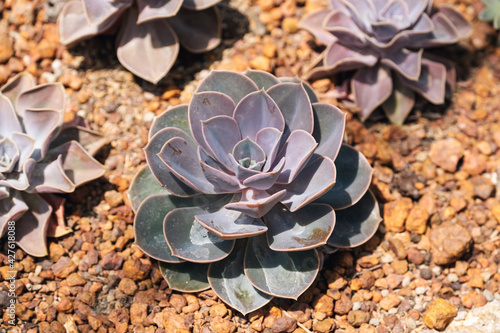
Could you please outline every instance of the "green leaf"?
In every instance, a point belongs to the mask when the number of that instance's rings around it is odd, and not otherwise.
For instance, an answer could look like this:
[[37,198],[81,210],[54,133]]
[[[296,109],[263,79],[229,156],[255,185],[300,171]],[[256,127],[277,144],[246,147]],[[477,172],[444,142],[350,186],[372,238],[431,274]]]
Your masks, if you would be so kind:
[[258,289],[268,294],[278,297],[296,299],[312,284],[316,277],[319,270],[320,262],[316,250],[312,250],[293,252],[277,252],[269,249],[265,235],[249,238],[245,256],[245,274],[253,285]]
[[167,127],[175,127],[182,130],[187,134],[191,135],[189,126],[188,113],[188,104],[182,104],[168,109],[164,112],[158,116],[154,118],[149,133],[149,138],[153,137],[156,133],[163,129]]
[[375,234],[382,219],[380,217],[378,204],[373,194],[369,190],[355,205],[341,210],[336,210],[336,223],[333,232],[326,244],[333,246],[343,248],[350,248],[358,246],[366,242]]
[[131,204],[134,211],[137,211],[141,203],[149,196],[157,194],[170,194],[167,190],[163,188],[151,172],[147,164],[141,168],[132,181],[128,191],[128,196]]
[[203,264],[187,262],[173,264],[160,262],[159,267],[160,271],[171,289],[183,292],[198,292],[210,288],[210,284],[208,282],[207,275],[209,264]]
[[255,288],[244,274],[244,257],[246,240],[240,240],[236,242],[235,248],[229,256],[218,262],[211,263],[208,272],[208,280],[212,288],[219,298],[238,311],[245,315],[264,306],[272,299],[272,296],[263,293]]

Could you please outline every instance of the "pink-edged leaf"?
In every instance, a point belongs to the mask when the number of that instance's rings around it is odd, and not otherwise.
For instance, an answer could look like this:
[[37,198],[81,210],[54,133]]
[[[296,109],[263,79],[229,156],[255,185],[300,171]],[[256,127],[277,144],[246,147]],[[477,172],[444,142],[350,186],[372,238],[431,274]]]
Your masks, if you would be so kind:
[[51,140],[57,133],[57,131],[60,127],[62,121],[60,112],[52,110],[40,110],[34,111],[30,110],[26,110],[23,122],[26,134],[35,139],[34,151],[32,155],[32,158],[39,160],[44,157],[48,149]]
[[373,170],[366,158],[354,148],[344,143],[335,161],[335,165],[337,172],[337,181],[335,186],[317,200],[316,202],[328,204],[335,209],[342,209],[350,206],[359,201],[366,192],[371,182]]
[[53,237],[57,238],[68,234],[72,232],[72,229],[66,225],[64,204],[66,200],[60,196],[48,193],[44,193],[46,194],[41,194],[42,199],[48,203],[51,207],[53,211],[50,218],[49,225],[47,229],[47,237]]
[[307,30],[323,44],[328,45],[336,41],[338,39],[328,31],[323,28],[323,23],[328,15],[333,11],[329,9],[319,9],[305,16],[299,23],[299,28]]
[[279,145],[282,134],[282,132],[275,128],[271,127],[267,127],[262,129],[256,134],[256,138],[255,140],[258,145],[262,148],[266,155],[267,159],[262,171],[267,172],[271,167],[275,160],[276,156],[278,152]]
[[259,170],[254,169],[242,166],[239,161],[238,162],[232,154],[228,154],[228,156],[232,164],[232,166],[231,170],[235,173],[237,180],[241,183],[243,183],[247,178],[261,174],[262,172]]
[[231,98],[223,93],[210,91],[211,92],[202,92],[194,94],[189,104],[188,114],[190,130],[194,138],[200,147],[202,147],[208,154],[211,150],[204,138],[202,126],[203,122],[211,118],[218,116],[227,116],[232,117],[235,108],[235,104]]
[[423,53],[423,48],[418,51],[413,51],[406,49],[401,49],[393,53],[387,54],[382,60],[381,58],[381,63],[397,71],[406,78],[410,80],[417,80],[420,75],[422,55]]
[[264,172],[250,176],[243,181],[243,185],[254,189],[261,190],[266,190],[273,186],[276,182],[278,178],[282,171],[285,164],[285,160],[284,158],[269,172]]
[[65,91],[63,85],[60,83],[50,83],[46,84],[38,85],[35,87],[20,93],[16,101],[15,108],[18,114],[23,120],[23,122],[27,121],[24,119],[26,110],[30,110],[34,111],[41,110],[49,110],[58,112],[60,116],[60,122],[62,125],[65,102]]
[[373,34],[376,39],[377,40],[381,42],[387,42],[394,38],[400,30],[397,25],[389,21],[384,21],[380,22],[377,22],[372,24]]
[[313,204],[308,205],[296,212],[292,213],[287,208],[280,205],[275,205],[263,218],[269,229],[267,233],[267,237],[270,248],[275,251],[301,251],[316,248],[320,246],[325,245],[333,230],[335,223],[335,212],[331,206],[324,204]]
[[268,229],[264,224],[260,218],[251,217],[243,213],[236,211],[223,208],[217,212],[197,215],[195,217],[198,222],[212,233],[222,239],[228,240],[235,239],[252,237],[266,232]]
[[[312,134],[314,123],[311,102],[303,85],[299,83],[281,83],[270,88],[267,92],[279,107],[285,121],[285,128],[281,140],[283,143],[294,130],[303,130]],[[269,126],[264,126],[261,128],[268,127]]]
[[255,218],[259,218],[263,216],[268,213],[271,208],[276,204],[283,199],[286,194],[287,190],[282,190],[278,191],[272,195],[268,194],[266,191],[251,189],[246,189],[242,191],[242,196],[239,202],[228,203],[225,207],[227,209],[237,211]]
[[222,0],[184,0],[182,6],[188,9],[197,10],[202,10],[213,6],[221,1]]
[[247,69],[243,74],[248,77],[256,84],[259,89],[263,89],[266,90],[275,85],[281,82],[280,80],[273,75],[267,72],[259,70]]
[[202,53],[212,50],[218,46],[221,42],[222,26],[220,15],[216,6],[202,10],[190,10],[182,7],[177,14],[167,19],[172,26],[179,38],[179,41],[183,47],[192,53]]
[[67,176],[63,168],[62,156],[60,154],[54,161],[43,163],[37,163],[30,177],[30,191],[34,193],[68,193],[73,192],[76,187]]
[[0,127],[0,132],[3,137],[12,138],[12,134],[15,132],[22,132],[22,128],[14,109],[9,99],[5,95],[0,95],[0,120],[1,118]]
[[316,142],[313,136],[305,131],[301,130],[297,130],[292,132],[284,144],[281,150],[276,157],[276,161],[279,161],[284,158],[285,162],[283,169],[278,178],[276,183],[283,184],[288,184],[296,178],[308,162],[315,150],[318,144]]
[[48,158],[53,158],[57,156],[62,156],[62,168],[70,181],[77,187],[92,180],[99,178],[104,174],[104,167],[87,152],[79,142],[71,141],[49,151]]
[[446,4],[440,4],[438,7],[438,11],[446,16],[451,22],[458,33],[460,39],[464,39],[470,37],[473,31],[473,28],[471,23],[453,6]]
[[0,88],[0,92],[4,95],[11,101],[12,105],[16,105],[16,101],[19,94],[24,91],[35,87],[35,79],[30,73],[26,72],[22,72],[17,75],[8,81],[5,85]]
[[[349,45],[362,46],[366,44],[366,40],[364,36],[364,33],[353,20],[350,15],[346,14],[339,10],[335,10],[328,15],[325,19],[323,23],[323,29],[329,32],[338,39],[339,44],[340,43]],[[337,40],[332,40],[328,45],[337,42]]]
[[205,214],[207,211],[199,207],[187,207],[185,208],[177,208],[171,211],[166,215],[164,223],[164,236],[173,255],[182,259],[187,260],[192,262],[203,263],[218,261],[228,256],[231,252],[234,246],[234,240],[224,240],[213,234],[196,221],[195,216]]
[[361,245],[370,239],[375,234],[382,219],[380,218],[379,207],[373,194],[368,190],[365,195],[354,205],[345,209],[340,210],[336,210],[336,223],[333,232],[327,242],[328,245],[341,248],[352,248]]
[[208,194],[215,194],[214,186],[205,178],[196,150],[197,146],[191,138],[174,137],[166,142],[158,154],[158,156],[174,175],[189,186],[197,191]]
[[14,189],[20,191],[25,191],[29,186],[29,178],[32,171],[36,163],[36,161],[30,158],[23,164],[21,172],[12,172],[2,176],[6,178],[0,177],[0,187],[3,186]]
[[377,14],[374,6],[372,0],[351,0],[342,2],[352,18],[361,29],[368,33],[372,33],[371,25],[370,23],[376,21]]
[[118,38],[117,56],[121,64],[134,74],[146,80],[155,84],[159,82],[168,72],[173,65],[177,57],[179,50],[178,37],[166,19],[160,19],[136,25],[137,15],[137,10],[129,9]]
[[209,150],[207,152],[211,155],[227,168],[231,170],[233,166],[229,158],[228,154],[231,153],[236,144],[241,140],[240,130],[236,121],[232,117],[226,116],[216,116],[214,117],[202,122],[202,133],[204,138],[204,142],[206,143]]
[[42,199],[39,195],[23,193],[23,199],[30,209],[20,217],[16,222],[16,237],[17,245],[30,255],[38,257],[42,257],[48,255],[46,236],[52,210],[49,204]]
[[377,63],[378,59],[374,54],[373,50],[367,47],[359,47],[353,46],[347,47],[338,43],[330,44],[325,51],[324,62],[325,69],[332,71],[347,71],[365,67],[372,67]]
[[415,93],[402,82],[398,77],[399,76],[394,76],[395,84],[391,96],[382,104],[382,108],[384,112],[392,123],[399,125],[402,125],[414,106],[415,100]]
[[247,164],[249,165],[242,165],[247,168],[260,171],[265,161],[266,156],[265,153],[260,146],[259,146],[252,140],[247,137],[247,138],[240,141],[234,146],[232,153],[233,157],[241,164]]
[[273,191],[281,191],[282,187],[286,189],[286,194],[281,202],[291,211],[294,212],[320,197],[331,189],[335,185],[337,172],[334,164],[331,159],[318,155],[312,157],[309,163],[292,183],[283,186],[279,185],[272,188]]
[[148,136],[149,139],[155,135],[159,131],[167,127],[175,127],[183,131],[188,134],[192,133],[191,132],[189,127],[188,110],[188,104],[182,104],[176,106],[170,107],[165,111],[161,114],[155,117],[152,123]]
[[94,131],[84,127],[79,126],[73,127],[65,126],[66,122],[56,138],[55,138],[50,142],[49,149],[51,149],[70,141],[76,141],[80,143],[90,155],[94,155],[106,144],[107,140],[101,133]]
[[[228,96],[233,100],[235,105],[246,96],[251,93],[258,90],[257,85],[248,77],[242,74],[230,71],[222,70],[212,70],[206,78],[201,81],[195,93],[208,92],[217,92],[222,93]],[[190,110],[192,106],[193,101],[190,102]],[[192,124],[191,115],[190,117],[190,121]],[[211,118],[208,117],[204,119]]]
[[140,24],[149,21],[157,19],[171,17],[177,14],[183,2],[182,0],[137,0],[137,4],[139,9],[139,13],[137,23]]
[[408,9],[408,13],[411,24],[414,24],[422,15],[426,9],[428,4],[428,0],[403,0],[406,5]]
[[404,0],[390,0],[386,5],[380,13],[380,18],[388,20],[395,24],[400,30],[407,28],[411,23],[409,15],[409,10],[408,6],[404,2]]
[[346,114],[336,107],[326,103],[313,103],[313,110],[315,117],[315,121],[314,130],[312,135],[318,144],[317,148],[315,149],[315,153],[329,158],[335,160],[343,142],[346,120]]
[[113,16],[118,15],[125,9],[133,4],[133,0],[81,0],[85,14],[90,25],[96,26],[101,24]]
[[446,97],[451,98],[456,86],[456,67],[454,62],[446,58],[429,53],[424,53],[424,57],[432,61],[443,64],[446,68]]
[[431,17],[434,28],[428,35],[415,43],[414,47],[423,47],[423,48],[440,46],[449,44],[453,44],[459,41],[460,37],[457,30],[450,19],[443,13],[438,12]]
[[201,166],[205,177],[214,187],[214,191],[218,193],[231,193],[238,192],[241,188],[240,184],[235,176],[227,173],[219,168],[201,161]]
[[252,140],[255,140],[256,134],[262,129],[268,127],[272,127],[277,129],[282,132],[285,127],[285,120],[278,106],[275,102],[265,91],[261,90],[248,95],[239,102],[234,111],[234,118],[237,122],[241,131],[241,137],[244,138],[248,137]]
[[420,94],[429,101],[434,104],[444,104],[446,81],[446,67],[442,64],[423,57],[422,62],[421,73],[418,81],[411,81],[401,76],[402,81],[410,88]]
[[27,210],[28,212],[28,207],[24,201],[22,197],[20,192],[16,191],[7,191],[7,196],[0,199],[0,237],[3,237],[7,230],[8,222],[11,221],[15,221],[21,217]]
[[361,110],[361,119],[366,120],[372,112],[386,100],[391,95],[393,87],[391,75],[389,70],[383,66],[378,66],[371,68],[365,68],[358,70],[351,81],[351,88],[353,92],[355,101],[357,105]]
[[157,132],[154,136],[150,138],[148,145],[144,148],[146,160],[152,173],[161,185],[170,192],[178,196],[184,197],[196,194],[196,191],[184,183],[167,168],[158,156],[158,155],[166,142],[174,137],[189,138],[189,135],[177,128],[171,127],[167,127]]
[[[62,44],[69,45],[84,39],[89,38],[110,29],[121,16],[117,13],[98,25],[94,25],[90,24],[85,13],[82,1],[80,0],[73,0],[66,3],[58,17],[58,24],[59,38]],[[125,8],[120,11],[121,14]]]

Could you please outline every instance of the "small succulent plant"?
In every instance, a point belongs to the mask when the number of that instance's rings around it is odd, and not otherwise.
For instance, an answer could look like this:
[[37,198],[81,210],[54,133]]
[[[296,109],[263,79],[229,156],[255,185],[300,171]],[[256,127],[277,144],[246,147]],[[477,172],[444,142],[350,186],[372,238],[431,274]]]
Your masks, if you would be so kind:
[[0,89],[0,232],[2,236],[6,234],[9,222],[15,221],[15,236],[18,245],[29,254],[35,256],[47,256],[46,236],[57,237],[69,232],[64,223],[63,199],[52,193],[71,193],[78,186],[103,175],[104,169],[92,156],[104,143],[100,135],[88,129],[82,119],[78,118],[70,123],[63,123],[65,102],[65,92],[63,86],[58,83],[36,85],[31,74],[23,73],[14,78]]
[[64,7],[59,16],[58,22],[60,39],[63,44],[68,45],[93,36],[107,32],[115,32],[118,28],[117,47],[117,53],[118,59],[123,66],[136,75],[155,84],[159,82],[169,71],[178,56],[179,50],[179,44],[192,53],[201,53],[209,51],[218,46],[221,40],[221,21],[219,13],[214,5],[221,0],[71,0]]
[[211,287],[220,298],[234,308],[245,314],[264,306],[273,296],[296,299],[312,284],[320,268],[321,255],[318,249],[332,247],[348,248],[361,244],[370,238],[379,226],[380,218],[377,203],[368,188],[371,181],[372,168],[362,154],[343,142],[346,115],[335,107],[318,101],[311,87],[297,79],[279,79],[266,72],[250,70],[243,74],[227,71],[213,71],[201,82],[189,104],[174,107],[155,118],[149,133],[149,142],[145,150],[147,164],[135,177],[129,191],[129,197],[136,214],[134,226],[137,245],[150,256],[160,261],[160,268],[171,289],[187,292],[200,291]]
[[313,34],[326,48],[308,74],[309,79],[323,78],[342,72],[349,72],[340,92],[340,97],[350,97],[361,110],[361,117],[364,121],[380,105],[392,123],[402,124],[413,107],[416,92],[433,104],[443,104],[447,88],[451,91],[455,83],[455,70],[452,62],[422,51],[427,48],[436,47],[455,43],[471,34],[472,30],[470,23],[452,6],[442,4],[434,8],[431,0],[329,0],[332,9],[322,9],[309,14],[300,22],[300,26]]
[[481,11],[478,18],[484,21],[492,21],[495,29],[500,29],[500,0],[482,0],[485,6],[485,8]]

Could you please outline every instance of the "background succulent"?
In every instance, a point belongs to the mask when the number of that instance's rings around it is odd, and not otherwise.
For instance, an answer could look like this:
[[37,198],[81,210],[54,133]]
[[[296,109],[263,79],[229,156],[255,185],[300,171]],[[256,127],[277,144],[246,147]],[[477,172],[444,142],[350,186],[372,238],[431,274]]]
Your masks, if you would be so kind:
[[392,123],[402,124],[413,107],[416,92],[433,104],[443,104],[447,86],[452,89],[455,82],[455,73],[453,64],[446,60],[424,52],[423,49],[455,43],[471,34],[472,30],[471,26],[461,14],[451,6],[442,4],[434,8],[431,0],[329,0],[331,9],[324,9],[313,12],[302,20],[300,25],[312,33],[319,41],[327,46],[312,70],[307,74],[310,79],[325,77],[341,72],[354,71],[345,82],[344,91],[352,94],[352,98],[361,110],[361,119],[365,119],[380,105]]
[[172,289],[188,292],[199,291],[211,287],[223,301],[245,314],[264,305],[274,296],[296,299],[314,280],[320,267],[320,256],[317,249],[327,244],[334,247],[352,247],[363,243],[373,235],[380,221],[378,206],[368,187],[371,181],[372,169],[366,159],[353,148],[343,143],[345,114],[333,106],[319,102],[310,87],[295,79],[279,79],[268,73],[250,70],[243,74],[226,71],[212,71],[200,84],[190,103],[172,108],[155,118],[149,133],[149,143],[145,149],[147,166],[136,175],[129,191],[130,200],[136,212],[135,225],[136,244],[147,254],[160,261],[160,269]]
[[498,0],[482,0],[485,6],[485,8],[481,11],[479,15],[479,19],[486,21],[492,21],[495,29],[500,29],[500,1]]
[[99,149],[103,142],[100,136],[87,128],[82,120],[78,118],[73,122],[63,124],[65,100],[65,91],[61,84],[49,84],[37,85],[30,74],[23,73],[15,77],[0,89],[0,234],[5,235],[9,221],[15,221],[17,244],[28,253],[35,256],[43,256],[47,254],[46,243],[46,236],[60,236],[68,232],[64,222],[63,199],[51,193],[72,193],[77,186],[101,176],[105,170],[91,155]]
[[117,55],[120,62],[123,66],[136,75],[155,84],[166,75],[176,60],[179,50],[179,43],[191,53],[202,53],[213,49],[219,45],[221,33],[221,22],[218,10],[213,6],[221,0],[72,0],[65,5],[59,16],[58,23],[61,42],[67,45],[115,29],[119,24],[117,42]]

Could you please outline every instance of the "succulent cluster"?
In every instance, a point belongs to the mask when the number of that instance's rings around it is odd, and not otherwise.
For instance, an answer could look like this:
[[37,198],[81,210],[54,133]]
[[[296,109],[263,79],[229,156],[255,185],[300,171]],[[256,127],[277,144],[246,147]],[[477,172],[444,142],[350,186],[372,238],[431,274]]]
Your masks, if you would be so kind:
[[59,32],[61,42],[66,45],[103,33],[118,30],[117,45],[117,55],[120,62],[123,66],[136,75],[155,84],[163,78],[169,71],[176,59],[179,51],[179,44],[192,53],[202,53],[213,49],[219,45],[221,33],[221,22],[218,10],[213,6],[221,0],[71,0],[64,7],[58,19]]
[[500,29],[500,0],[482,0],[485,6],[485,8],[481,11],[479,15],[479,19],[486,21],[492,21],[495,29]]
[[65,100],[65,91],[61,84],[50,84],[36,85],[31,74],[23,73],[14,78],[0,89],[0,236],[6,235],[9,222],[15,221],[15,234],[18,245],[28,253],[35,256],[43,256],[47,255],[46,236],[58,237],[68,232],[64,222],[63,199],[51,193],[72,193],[76,187],[84,183],[102,176],[104,169],[92,156],[102,145],[103,139],[96,133],[86,128],[84,122],[78,118],[70,123],[63,123]]
[[311,88],[297,79],[279,79],[265,72],[250,70],[243,74],[227,71],[213,71],[201,82],[189,104],[174,107],[155,118],[149,133],[149,142],[145,150],[147,164],[136,176],[129,190],[129,197],[136,213],[134,226],[137,245],[147,254],[160,261],[161,271],[172,289],[188,292],[200,291],[212,287],[219,297],[234,308],[245,314],[266,304],[273,296],[297,299],[314,281],[321,264],[321,255],[317,248],[357,246],[370,238],[378,227],[380,220],[378,205],[368,188],[371,181],[372,169],[367,160],[353,148],[343,142],[346,115],[333,105],[319,103]]
[[380,105],[392,123],[402,124],[413,107],[416,93],[435,104],[443,104],[447,88],[452,89],[455,82],[455,71],[452,63],[434,55],[422,52],[427,48],[436,47],[455,43],[471,34],[472,30],[470,23],[455,9],[451,6],[443,4],[433,8],[431,0],[329,0],[332,9],[324,9],[313,12],[301,21],[301,27],[311,32],[326,48],[307,76],[311,79],[326,77],[342,72],[349,72],[348,77],[344,84],[342,97],[350,96],[361,110],[361,119],[366,119]]

